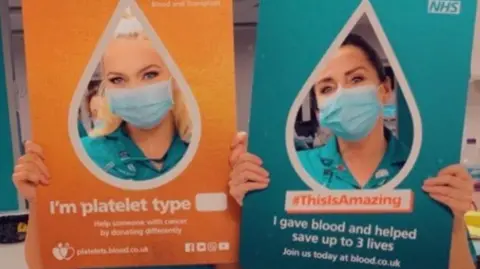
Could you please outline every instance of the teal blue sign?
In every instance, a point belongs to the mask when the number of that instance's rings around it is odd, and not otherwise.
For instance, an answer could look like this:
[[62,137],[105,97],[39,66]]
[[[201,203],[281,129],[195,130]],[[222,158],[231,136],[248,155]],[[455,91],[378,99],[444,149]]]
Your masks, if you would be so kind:
[[0,168],[0,211],[12,211],[18,209],[18,204],[17,193],[11,178],[14,165],[14,161],[11,134],[11,126],[7,87],[5,71],[5,61],[2,46],[3,44],[0,35],[0,124]]
[[[250,126],[249,151],[263,159],[263,165],[270,173],[270,184],[267,189],[246,195],[243,208],[240,258],[243,269],[301,269],[324,268],[329,269],[394,268],[416,269],[433,268],[448,268],[452,228],[452,216],[448,209],[432,200],[421,189],[424,180],[437,174],[442,167],[459,162],[470,68],[476,6],[476,0],[451,1],[419,0],[344,0],[318,1],[264,0],[260,3]],[[334,45],[340,46],[339,38],[347,35],[346,30],[361,12],[366,12],[399,81],[399,90],[403,91],[398,106],[400,140],[410,140],[404,144],[410,149],[410,155],[396,176],[387,183],[380,178],[389,177],[390,167],[379,170],[374,174],[376,183],[371,188],[383,188],[381,193],[354,187],[349,190],[334,191],[323,188],[311,178],[306,170],[319,171],[321,177],[337,180],[338,186],[352,180],[351,176],[341,181],[348,171],[335,154],[319,155],[317,162],[310,163],[309,169],[297,167],[300,158],[296,157],[291,129],[292,119],[304,97],[309,95],[303,91],[316,83],[313,71],[325,64],[324,58]],[[455,2],[455,5],[442,7],[440,2]]]

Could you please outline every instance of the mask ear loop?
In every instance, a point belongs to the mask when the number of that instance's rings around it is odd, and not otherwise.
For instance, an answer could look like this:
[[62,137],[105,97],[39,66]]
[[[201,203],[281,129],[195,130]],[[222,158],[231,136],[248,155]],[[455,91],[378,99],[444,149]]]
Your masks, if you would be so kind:
[[171,101],[173,105],[175,104],[175,100],[173,99],[176,99],[172,97],[174,97],[174,89],[175,91],[174,87],[175,83],[174,85],[174,80],[172,76],[170,76],[168,80],[168,90],[170,95]]

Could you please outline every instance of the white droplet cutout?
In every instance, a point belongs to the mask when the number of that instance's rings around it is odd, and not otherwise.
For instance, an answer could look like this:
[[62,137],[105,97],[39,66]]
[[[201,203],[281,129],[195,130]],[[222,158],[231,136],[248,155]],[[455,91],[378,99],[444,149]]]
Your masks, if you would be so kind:
[[330,56],[340,47],[342,43],[362,18],[366,18],[369,21],[380,44],[383,49],[398,82],[399,87],[403,93],[412,119],[413,127],[413,140],[409,155],[406,162],[400,171],[386,184],[378,188],[378,190],[389,190],[393,189],[405,179],[414,166],[419,154],[422,141],[422,126],[420,113],[407,80],[385,33],[371,4],[368,0],[363,0],[335,39],[303,86],[293,103],[288,115],[286,127],[286,146],[288,155],[294,169],[303,181],[313,190],[329,190],[308,173],[300,162],[297,153],[294,143],[295,133],[295,123],[298,112],[307,98],[312,87],[315,83],[318,72],[323,69]]
[[[201,120],[199,108],[190,87],[162,41],[153,28],[135,0],[121,0],[117,6],[90,59],[74,93],[70,107],[68,120],[69,136],[75,152],[86,168],[100,180],[106,183],[121,189],[136,190],[145,190],[159,187],[177,178],[188,166],[193,159],[199,145],[201,130]],[[131,15],[135,17],[143,27],[143,31],[147,36],[169,70],[183,96],[192,124],[192,132],[188,148],[183,157],[174,167],[164,174],[156,178],[142,181],[137,181],[121,179],[111,175],[103,170],[96,164],[92,160],[88,155],[81,142],[78,127],[78,112],[83,103],[83,99],[90,81],[95,72],[109,41],[113,39],[115,31],[127,9]]]

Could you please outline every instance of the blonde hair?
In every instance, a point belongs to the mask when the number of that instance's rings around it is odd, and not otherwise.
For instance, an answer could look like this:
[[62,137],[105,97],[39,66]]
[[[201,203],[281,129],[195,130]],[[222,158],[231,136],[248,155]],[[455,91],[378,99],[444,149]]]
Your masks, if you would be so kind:
[[[123,119],[113,114],[111,110],[105,95],[106,87],[104,79],[99,88],[98,94],[102,100],[101,105],[97,113],[97,119],[103,123],[102,126],[95,127],[89,134],[90,137],[97,137],[106,136],[118,129],[123,122]],[[192,130],[192,124],[188,109],[185,103],[183,94],[176,86],[172,86],[173,104],[172,112],[177,133],[183,141],[190,142]],[[142,26],[138,20],[127,10],[115,31],[114,38],[148,38],[144,35]],[[177,85],[174,81],[171,85]],[[102,74],[102,78],[105,79],[104,74]]]

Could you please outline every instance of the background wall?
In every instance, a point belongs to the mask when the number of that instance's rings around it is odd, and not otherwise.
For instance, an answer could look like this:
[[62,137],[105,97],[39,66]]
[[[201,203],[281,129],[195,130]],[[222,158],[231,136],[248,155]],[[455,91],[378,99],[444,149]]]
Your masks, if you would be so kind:
[[474,162],[478,164],[480,163],[480,90],[480,0],[477,0],[478,4],[477,11],[475,32],[472,59],[472,80],[470,86],[465,124],[464,136],[467,138],[471,137],[476,139],[476,145],[467,145],[465,138],[462,144],[463,146],[463,158],[465,162]]
[[[480,164],[480,80],[470,82],[470,88],[469,95],[467,103],[465,123],[463,146],[463,158],[465,162],[472,162]],[[473,145],[466,145],[466,138],[475,138],[477,142]]]
[[237,121],[239,130],[248,131],[248,121],[250,114],[250,103],[253,78],[252,71],[253,70],[256,30],[255,26],[250,26],[237,26],[235,30],[235,58],[236,72],[237,104]]
[[[14,122],[11,122],[14,117],[14,109],[11,109],[14,98],[13,94],[8,90],[11,85],[11,80],[7,81],[9,77],[6,73],[5,66],[10,65],[10,58],[4,56],[11,56],[3,52],[5,47],[9,44],[7,39],[3,36],[0,36],[0,122],[2,123],[0,126],[0,160],[0,190],[2,190],[2,194],[0,196],[0,211],[6,211],[17,210],[18,207],[16,193],[15,189],[10,179],[13,169],[14,162],[12,137],[17,135],[11,132]],[[8,31],[7,27],[2,27],[2,32]],[[1,27],[6,25],[0,23]]]
[[[480,8],[477,8],[477,21],[475,31],[475,37],[473,54],[472,69],[472,77],[477,80],[480,80]],[[479,4],[480,7],[480,0],[477,0]]]
[[1,78],[1,82],[0,99],[6,98],[5,103],[8,99],[8,104],[0,103],[1,116],[3,125],[0,129],[5,128],[0,136],[2,140],[0,147],[2,153],[2,157],[9,158],[5,160],[1,160],[0,169],[0,212],[5,211],[16,211],[24,208],[25,204],[23,199],[18,196],[11,180],[11,175],[13,168],[14,161],[20,156],[20,138],[18,134],[19,127],[17,117],[15,84],[13,80],[14,75],[13,66],[13,60],[14,54],[12,53],[11,32],[8,3],[4,1],[0,1],[0,6],[1,44],[3,48],[2,54],[0,57],[2,68],[0,68],[2,73]]

